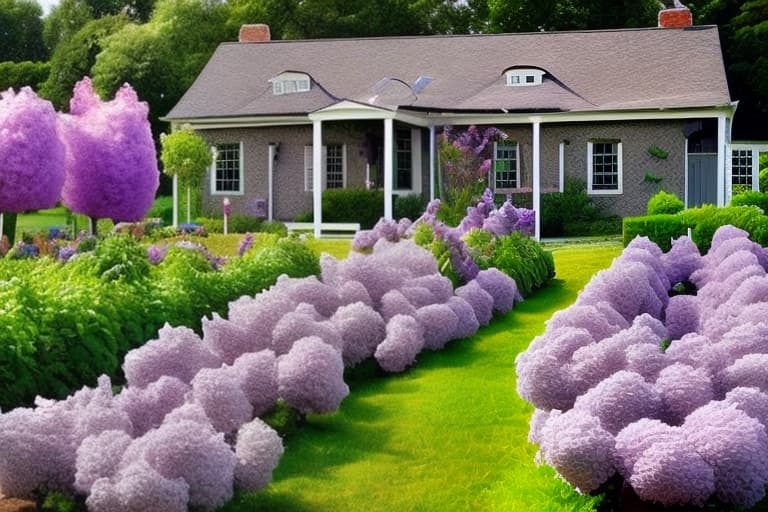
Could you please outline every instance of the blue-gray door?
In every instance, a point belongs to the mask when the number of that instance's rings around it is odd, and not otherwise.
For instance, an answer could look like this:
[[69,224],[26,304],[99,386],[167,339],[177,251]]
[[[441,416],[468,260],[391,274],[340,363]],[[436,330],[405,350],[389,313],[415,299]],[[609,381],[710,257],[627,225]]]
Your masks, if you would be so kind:
[[692,207],[699,206],[706,203],[711,204],[717,204],[717,153],[689,153],[688,158],[688,179],[687,202],[688,207]]

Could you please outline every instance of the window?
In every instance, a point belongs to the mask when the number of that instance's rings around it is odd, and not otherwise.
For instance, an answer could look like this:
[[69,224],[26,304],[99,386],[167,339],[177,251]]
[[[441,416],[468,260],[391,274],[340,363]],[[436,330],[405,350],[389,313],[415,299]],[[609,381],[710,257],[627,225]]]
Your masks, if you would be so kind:
[[538,69],[525,69],[519,68],[506,71],[506,86],[533,86],[542,84],[545,71]]
[[303,73],[287,72],[269,80],[272,82],[274,95],[280,95],[307,92],[311,90],[311,81],[309,76]]
[[412,149],[411,130],[408,128],[397,128],[395,135],[396,154],[395,157],[395,179],[394,188],[400,190],[408,190],[412,189],[412,176],[413,172]]
[[594,141],[588,143],[588,192],[594,194],[622,194],[622,143],[615,141]]
[[[346,145],[340,144],[323,146],[324,189],[339,188],[344,188],[346,185]],[[307,144],[304,148],[305,191],[309,192],[313,190],[313,147]]]
[[495,144],[493,167],[494,174],[493,181],[495,189],[501,189],[518,188],[520,185],[518,181],[518,143],[510,141],[503,141]]
[[749,189],[752,187],[752,168],[753,164],[752,159],[752,151],[748,149],[732,150],[732,185],[742,185]]
[[214,149],[215,158],[211,175],[211,194],[243,194],[243,176],[242,147],[241,143],[228,143],[226,144],[218,144]]

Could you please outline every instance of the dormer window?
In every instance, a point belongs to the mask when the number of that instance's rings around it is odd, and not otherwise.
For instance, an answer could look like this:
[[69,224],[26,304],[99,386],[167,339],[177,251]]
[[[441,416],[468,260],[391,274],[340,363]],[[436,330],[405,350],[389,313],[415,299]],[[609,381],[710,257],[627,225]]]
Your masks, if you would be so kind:
[[530,68],[519,68],[506,71],[506,86],[530,86],[542,84],[544,71],[540,69]]
[[273,86],[273,95],[291,94],[311,91],[311,80],[309,75],[303,73],[289,72],[285,72],[269,80]]

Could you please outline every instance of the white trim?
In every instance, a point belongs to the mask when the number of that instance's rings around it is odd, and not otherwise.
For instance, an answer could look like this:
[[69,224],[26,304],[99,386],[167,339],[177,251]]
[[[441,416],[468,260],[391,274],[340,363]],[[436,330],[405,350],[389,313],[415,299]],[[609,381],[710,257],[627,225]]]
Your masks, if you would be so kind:
[[558,155],[558,167],[559,191],[560,193],[564,192],[565,172],[565,142],[562,140],[559,144]]
[[274,170],[277,148],[276,144],[269,144],[268,155],[268,188],[267,221],[273,221],[273,201],[274,195],[273,191],[274,185]]
[[725,148],[725,204],[729,204],[733,196],[733,159],[732,150],[730,144],[726,143]]
[[318,120],[313,122],[313,144],[312,148],[313,162],[313,209],[314,237],[319,238],[321,234],[322,216],[322,178],[321,174],[322,170],[322,121]]
[[[245,186],[244,179],[244,157],[243,142],[241,141],[235,143],[230,143],[220,142],[213,146],[214,154],[210,169],[210,196],[240,196],[244,195]],[[225,145],[231,145],[234,144],[238,144],[238,164],[239,162],[238,190],[232,191],[220,191],[216,190],[217,154],[215,150],[218,146]]]
[[429,190],[429,197],[430,201],[435,200],[435,168],[436,164],[435,153],[436,149],[435,138],[435,126],[432,124],[429,128],[429,177],[430,181]]
[[384,218],[390,221],[393,217],[393,164],[394,156],[393,152],[394,124],[392,118],[384,119],[384,147],[383,151],[384,157]]
[[532,161],[533,163],[533,206],[535,223],[534,234],[535,240],[539,241],[541,237],[541,207],[540,166],[540,123],[537,121],[533,123],[532,135],[533,153]]
[[195,130],[231,128],[308,125],[315,120],[382,119],[396,119],[415,126],[427,127],[436,125],[531,124],[536,120],[542,123],[655,120],[707,118],[716,118],[720,115],[732,115],[735,108],[735,104],[695,108],[648,109],[628,110],[610,110],[529,114],[499,113],[482,114],[474,113],[397,111],[388,110],[348,100],[344,100],[325,108],[309,114],[301,115],[272,115],[235,117],[185,118],[170,119],[166,117],[159,118],[163,121],[171,122],[173,127],[186,125]]
[[726,116],[722,114],[717,117],[718,122],[717,137],[717,206],[721,207],[725,205],[726,195],[726,176],[727,172],[726,163],[726,136],[725,132],[726,126]]
[[304,192],[312,192],[313,188],[312,183],[313,173],[312,160],[313,158],[312,145],[303,145],[304,163]]
[[588,141],[587,146],[588,155],[587,156],[588,175],[587,186],[587,191],[589,195],[601,196],[602,195],[619,195],[623,194],[623,146],[622,142],[613,142],[617,147],[617,190],[605,190],[601,189],[597,190],[593,190],[593,141]]
[[347,168],[347,144],[342,144],[342,187],[347,188],[348,169]]
[[686,136],[684,143],[684,167],[685,171],[684,176],[684,205],[686,209],[689,207],[688,199],[689,191],[689,174],[688,143],[688,139]]

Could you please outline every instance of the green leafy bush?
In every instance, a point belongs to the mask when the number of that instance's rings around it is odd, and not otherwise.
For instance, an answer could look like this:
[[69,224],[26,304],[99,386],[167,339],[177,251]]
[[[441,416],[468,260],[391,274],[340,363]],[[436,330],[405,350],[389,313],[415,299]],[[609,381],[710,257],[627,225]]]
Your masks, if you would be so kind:
[[170,247],[163,264],[149,267],[145,249],[129,236],[121,235],[101,240],[93,253],[81,253],[64,265],[49,258],[14,260],[6,258],[0,260],[0,387],[0,408],[5,409],[30,403],[35,395],[60,398],[84,385],[94,385],[98,376],[105,373],[120,383],[120,362],[126,352],[152,338],[165,322],[175,325],[187,325],[199,331],[201,318],[215,311],[224,314],[229,302],[243,295],[253,295],[273,284],[281,273],[299,277],[319,273],[319,258],[311,249],[298,240],[269,235],[259,236],[255,247],[242,258],[235,258],[217,272],[202,251]]
[[689,227],[692,231],[692,238],[703,254],[709,250],[714,232],[721,226],[729,224],[740,228],[750,233],[750,239],[764,246],[768,245],[768,216],[764,215],[759,209],[751,206],[737,206],[718,208],[711,205],[706,205],[699,208],[688,209],[673,215],[666,214],[650,216],[625,218],[623,224],[624,229],[623,238],[625,246],[636,236],[646,236],[659,245],[665,251],[671,247],[671,240],[687,234]]
[[[231,215],[228,219],[228,223],[227,227],[229,233],[235,233],[260,232],[265,220],[260,218],[246,215]],[[224,233],[224,221],[223,217],[199,217],[195,219],[195,223],[203,227],[207,233]]]
[[146,215],[149,218],[160,218],[164,226],[171,226],[173,222],[173,198],[170,196],[160,196],[155,199],[152,206]]
[[[331,189],[323,192],[322,201],[322,218],[324,222],[359,222],[362,229],[371,229],[384,215],[384,195],[381,189],[371,190],[360,188],[349,188],[347,189]],[[296,216],[295,221],[300,222],[310,222],[314,220],[313,212],[306,212]]]
[[407,218],[413,221],[420,217],[426,207],[426,203],[423,196],[420,194],[408,194],[406,195],[399,195],[395,197],[393,205],[393,214],[395,219]]
[[762,168],[759,172],[759,187],[760,191],[768,193],[768,167]]
[[543,249],[541,245],[533,239],[517,232],[504,236],[495,238],[485,231],[481,230],[473,230],[464,238],[476,262],[481,269],[494,267],[511,276],[515,281],[521,294],[526,297],[552,279],[555,274],[554,260],[551,253]]
[[733,196],[731,202],[731,206],[756,206],[763,210],[764,213],[768,214],[768,193],[749,190]]
[[685,209],[685,205],[683,201],[678,198],[675,194],[669,193],[661,190],[649,199],[647,207],[647,215],[668,214],[675,214]]
[[593,201],[586,191],[586,184],[582,181],[572,178],[566,178],[564,192],[547,193],[541,196],[542,237],[603,235],[619,233],[621,229],[620,218],[613,216],[607,216]]

